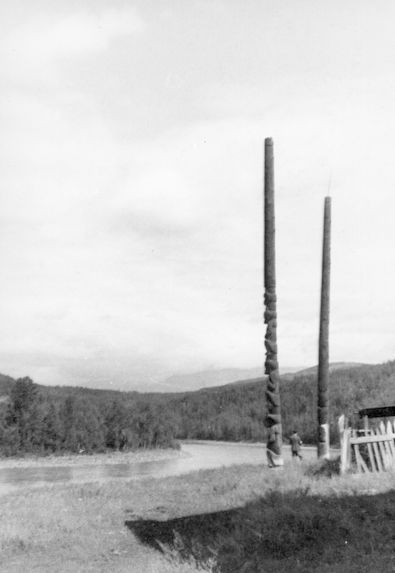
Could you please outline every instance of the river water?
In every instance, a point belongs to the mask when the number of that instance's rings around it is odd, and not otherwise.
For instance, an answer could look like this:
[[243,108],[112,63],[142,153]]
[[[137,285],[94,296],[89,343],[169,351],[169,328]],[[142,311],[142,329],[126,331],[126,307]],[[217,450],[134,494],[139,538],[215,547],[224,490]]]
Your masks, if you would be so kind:
[[[43,466],[0,468],[0,494],[17,489],[54,483],[79,483],[112,480],[117,478],[130,479],[158,478],[179,475],[193,471],[237,464],[266,464],[266,447],[261,444],[244,444],[217,442],[183,442],[181,448],[182,456],[154,461],[109,464],[101,463],[94,465],[84,464],[81,458],[81,464],[71,466],[61,465],[61,458],[58,466]],[[284,459],[290,458],[289,448],[284,448]],[[309,458],[312,454],[308,448],[304,450]]]

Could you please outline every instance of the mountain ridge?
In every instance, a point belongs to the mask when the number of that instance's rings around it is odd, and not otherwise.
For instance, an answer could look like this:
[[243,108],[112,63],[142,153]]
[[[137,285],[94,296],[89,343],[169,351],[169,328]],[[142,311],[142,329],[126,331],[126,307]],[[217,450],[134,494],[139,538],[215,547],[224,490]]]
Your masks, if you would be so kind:
[[[105,388],[97,388],[67,385],[57,386],[37,384],[45,389],[52,393],[58,391],[62,393],[69,391],[76,392],[80,389],[87,393],[105,392],[112,393],[141,394],[181,394],[187,392],[192,392],[232,386],[240,386],[264,379],[263,367],[255,367],[251,368],[236,368],[210,369],[184,374],[175,374],[153,385],[149,383],[145,390],[136,390],[133,386],[129,389],[121,388],[117,389],[112,386]],[[306,368],[286,367],[280,370],[281,380],[293,380],[296,376],[311,375],[317,375],[318,365]],[[335,362],[330,364],[330,372],[342,369],[351,369],[366,366],[375,366],[372,364],[353,362]],[[15,380],[8,375],[0,374],[0,397],[9,393]]]

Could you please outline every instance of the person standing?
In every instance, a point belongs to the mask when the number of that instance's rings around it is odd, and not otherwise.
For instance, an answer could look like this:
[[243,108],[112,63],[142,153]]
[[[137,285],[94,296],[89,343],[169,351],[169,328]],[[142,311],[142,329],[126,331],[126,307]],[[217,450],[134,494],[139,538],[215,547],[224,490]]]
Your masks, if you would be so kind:
[[303,459],[301,453],[301,446],[303,443],[300,437],[296,431],[294,430],[291,435],[289,439],[291,445],[292,457],[292,458],[296,457],[300,459],[301,460]]

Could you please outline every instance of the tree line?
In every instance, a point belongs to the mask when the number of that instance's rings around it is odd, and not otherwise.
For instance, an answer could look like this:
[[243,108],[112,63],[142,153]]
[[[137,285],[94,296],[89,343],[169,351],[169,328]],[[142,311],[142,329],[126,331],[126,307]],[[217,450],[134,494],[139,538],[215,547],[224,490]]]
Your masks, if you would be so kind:
[[48,398],[39,386],[34,383],[29,377],[17,379],[11,388],[8,400],[1,403],[0,416],[0,453],[7,456],[28,453],[36,453],[40,454],[65,452],[82,453],[103,452],[109,450],[123,450],[145,448],[175,447],[174,428],[158,406],[148,401],[124,402],[119,398],[108,402],[89,400],[82,395],[74,394],[55,400]]
[[[181,439],[185,438],[244,441],[266,441],[266,433],[265,420],[266,416],[265,383],[263,378],[250,381],[168,397],[162,396],[165,406],[176,415],[176,436]],[[372,406],[395,404],[395,360],[381,365],[368,365],[335,369],[330,372],[329,392],[330,430],[332,444],[338,443],[338,432],[337,423],[339,415],[344,414],[355,424],[359,423],[357,413],[359,409]],[[297,430],[305,444],[317,444],[317,373],[306,372],[292,377],[282,376],[280,389],[283,432],[284,436],[289,437],[293,430]]]
[[[35,385],[28,377],[11,382],[7,379],[7,400],[0,403],[0,454],[11,455],[27,452],[89,452],[175,446],[178,439],[196,439],[257,442],[266,441],[266,417],[265,380],[257,379],[192,392],[165,394],[155,393],[147,394],[69,387],[47,387]],[[395,361],[379,365],[342,368],[331,371],[329,392],[331,443],[337,442],[337,419],[342,413],[353,419],[359,409],[372,406],[395,404]],[[305,443],[315,444],[317,439],[317,373],[306,372],[292,377],[284,376],[280,383],[283,435],[288,437],[295,428]]]

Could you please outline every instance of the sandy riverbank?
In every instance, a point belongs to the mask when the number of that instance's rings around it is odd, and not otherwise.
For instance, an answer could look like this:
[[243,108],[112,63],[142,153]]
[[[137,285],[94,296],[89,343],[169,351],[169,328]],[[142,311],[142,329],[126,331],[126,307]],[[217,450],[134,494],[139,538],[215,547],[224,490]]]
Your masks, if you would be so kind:
[[0,468],[34,467],[90,465],[121,464],[129,464],[178,458],[187,455],[180,450],[172,449],[148,449],[146,450],[124,452],[112,452],[93,454],[69,454],[65,455],[31,456],[18,457],[0,458]]

